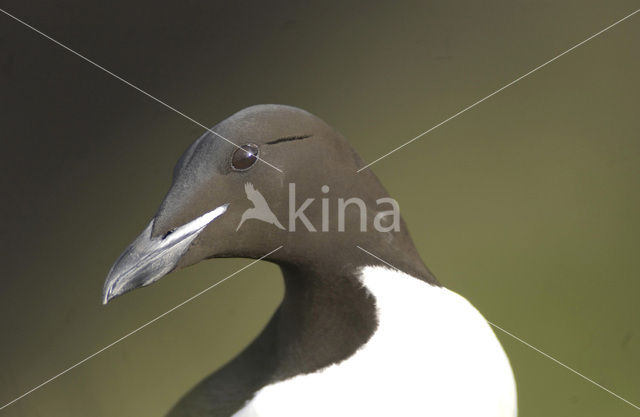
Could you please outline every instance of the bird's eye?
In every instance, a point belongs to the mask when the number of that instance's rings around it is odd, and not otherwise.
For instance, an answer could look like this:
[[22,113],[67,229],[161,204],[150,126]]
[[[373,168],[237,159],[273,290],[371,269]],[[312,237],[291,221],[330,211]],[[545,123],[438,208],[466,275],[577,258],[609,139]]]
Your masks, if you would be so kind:
[[258,146],[251,144],[245,144],[240,147],[234,151],[231,162],[233,169],[240,171],[247,170],[255,163],[258,158]]

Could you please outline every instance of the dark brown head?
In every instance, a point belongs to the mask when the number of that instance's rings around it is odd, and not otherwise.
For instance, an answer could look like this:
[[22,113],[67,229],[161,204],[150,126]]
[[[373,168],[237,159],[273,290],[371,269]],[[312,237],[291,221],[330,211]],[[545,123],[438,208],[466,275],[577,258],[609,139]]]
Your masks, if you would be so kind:
[[265,259],[284,265],[325,265],[335,270],[379,262],[356,247],[367,248],[395,266],[429,280],[433,280],[418,256],[394,202],[370,170],[355,173],[364,164],[344,138],[319,118],[301,109],[280,105],[256,105],[243,110],[224,120],[194,142],[179,160],[174,170],[173,183],[158,211],[142,234],[129,246],[112,267],[105,283],[103,299],[105,303],[122,293],[152,283],[175,269],[194,264],[206,258],[225,257],[259,258],[281,246]]

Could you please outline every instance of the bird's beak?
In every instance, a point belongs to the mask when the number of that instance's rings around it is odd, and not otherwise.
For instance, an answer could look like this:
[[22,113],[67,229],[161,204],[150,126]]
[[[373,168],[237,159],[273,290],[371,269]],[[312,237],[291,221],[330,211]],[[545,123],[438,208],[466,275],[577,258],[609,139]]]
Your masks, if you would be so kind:
[[103,294],[103,304],[107,303],[112,299],[136,288],[148,285],[158,280],[173,270],[190,245],[206,226],[226,211],[228,203],[204,214],[164,235],[153,237],[152,232],[155,219],[151,221],[145,229],[118,258],[109,272],[104,285]]

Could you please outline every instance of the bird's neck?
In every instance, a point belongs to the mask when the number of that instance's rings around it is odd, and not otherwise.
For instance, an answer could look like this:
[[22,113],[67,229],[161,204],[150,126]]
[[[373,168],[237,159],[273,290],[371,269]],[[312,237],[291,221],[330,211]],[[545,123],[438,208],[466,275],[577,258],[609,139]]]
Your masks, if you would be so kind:
[[358,350],[373,334],[377,326],[375,300],[362,285],[355,269],[351,272],[322,270],[309,267],[281,266],[285,282],[285,295],[283,301],[268,327],[272,334],[273,351],[278,364],[275,379],[286,379],[298,374],[309,373],[346,359]]
[[[434,285],[439,285],[421,260],[407,233],[400,233],[391,243],[382,241],[382,235],[377,233],[358,235],[358,242],[354,241],[353,237],[343,236],[339,239],[317,235],[306,245],[287,244],[269,260],[279,265],[283,274],[285,285],[285,293],[282,303],[264,330],[249,348],[243,357],[260,357],[260,367],[264,367],[262,375],[268,381],[273,382],[316,371],[349,358],[372,337],[377,327],[377,313],[375,299],[364,286],[360,276],[362,268],[369,266],[389,267],[382,259],[413,276]],[[376,248],[375,256],[362,250],[358,244],[365,248]],[[320,252],[331,256],[318,257]]]

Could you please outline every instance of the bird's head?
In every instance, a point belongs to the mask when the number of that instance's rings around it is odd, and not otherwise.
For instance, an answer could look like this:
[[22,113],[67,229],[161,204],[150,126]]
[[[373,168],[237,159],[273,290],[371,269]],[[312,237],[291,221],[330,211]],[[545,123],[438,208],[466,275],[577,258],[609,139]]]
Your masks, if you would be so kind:
[[[256,105],[243,110],[222,121],[195,141],[180,158],[174,169],[172,185],[151,222],[122,254],[111,268],[104,285],[103,302],[136,288],[150,284],[172,271],[212,257],[236,257],[259,258],[280,246],[267,260],[283,263],[312,259],[314,252],[329,246],[340,252],[340,245],[352,247],[374,237],[360,231],[361,214],[359,205],[350,204],[344,211],[342,232],[338,231],[340,221],[336,205],[338,198],[358,197],[365,203],[370,226],[374,219],[377,199],[389,196],[369,169],[356,174],[363,163],[343,137],[320,119],[310,113],[293,107],[278,105]],[[278,227],[266,220],[247,215],[239,228],[244,213],[252,208],[263,213],[271,212],[282,226]],[[382,237],[390,245],[396,236],[404,235],[405,231],[393,230]],[[257,206],[262,199],[267,202],[268,210]],[[328,200],[328,214],[323,213],[324,199]],[[294,214],[299,208],[307,222]],[[303,208],[306,199],[314,200]]]

